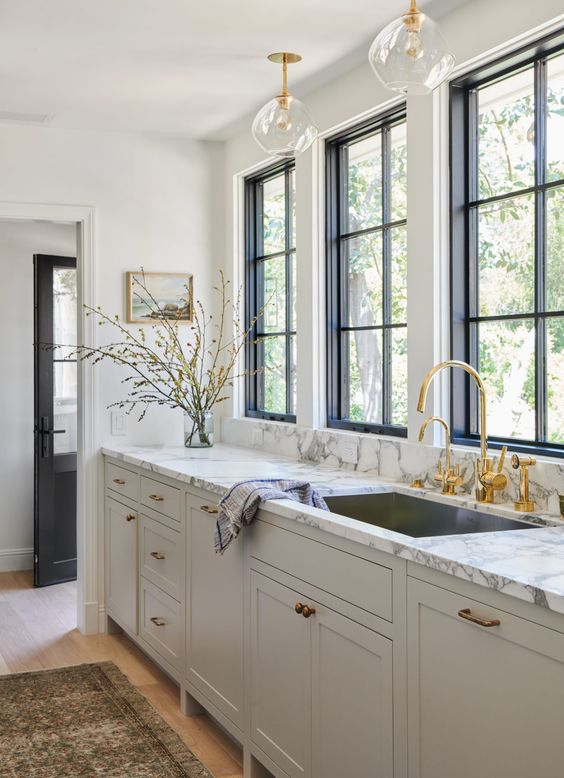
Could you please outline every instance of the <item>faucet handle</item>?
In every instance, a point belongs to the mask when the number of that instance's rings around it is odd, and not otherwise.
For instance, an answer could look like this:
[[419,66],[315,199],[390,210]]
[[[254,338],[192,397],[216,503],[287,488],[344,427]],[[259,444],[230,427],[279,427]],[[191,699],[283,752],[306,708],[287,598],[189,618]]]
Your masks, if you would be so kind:
[[505,444],[502,448],[499,460],[498,462],[497,473],[502,473],[505,462],[505,460],[507,452],[507,447]]

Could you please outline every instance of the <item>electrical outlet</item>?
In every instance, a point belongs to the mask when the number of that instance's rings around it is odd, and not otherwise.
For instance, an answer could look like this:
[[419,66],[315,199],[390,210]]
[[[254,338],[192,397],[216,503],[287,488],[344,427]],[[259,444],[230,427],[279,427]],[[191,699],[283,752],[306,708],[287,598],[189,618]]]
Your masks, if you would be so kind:
[[114,436],[126,436],[126,414],[122,411],[113,410],[111,413],[111,434]]
[[343,444],[342,451],[342,462],[350,464],[357,464],[358,460],[357,447],[355,443],[350,442]]
[[259,428],[252,429],[251,443],[252,447],[258,448],[262,448],[264,441],[264,434],[263,430]]

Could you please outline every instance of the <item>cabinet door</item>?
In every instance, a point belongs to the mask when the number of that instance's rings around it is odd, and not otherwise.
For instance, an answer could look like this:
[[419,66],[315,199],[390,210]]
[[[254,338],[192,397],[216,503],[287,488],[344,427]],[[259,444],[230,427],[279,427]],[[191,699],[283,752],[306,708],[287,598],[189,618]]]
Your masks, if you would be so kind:
[[253,741],[280,767],[292,778],[311,776],[311,619],[305,619],[295,611],[296,602],[305,600],[299,593],[251,570],[251,639],[250,643],[251,703],[251,736]]
[[110,498],[106,498],[107,568],[108,608],[109,615],[113,618],[124,628],[134,634],[138,632],[138,527],[138,517],[135,510],[127,507]]
[[310,620],[312,624],[312,692],[313,748],[313,778],[342,778],[349,775],[355,778],[393,778],[393,724],[392,641],[322,606],[317,606],[317,612]]
[[[409,778],[551,778],[562,774],[564,757],[564,636],[550,629],[415,579],[408,579],[408,639]],[[500,620],[500,626],[483,627],[465,620],[458,614],[463,608],[483,619]]]
[[214,539],[215,523],[214,516],[199,509],[203,502],[189,497],[187,516],[187,662],[186,671],[187,679],[218,707],[220,711],[242,729],[243,723],[243,590],[244,581],[242,537],[232,543],[222,556],[214,552]]

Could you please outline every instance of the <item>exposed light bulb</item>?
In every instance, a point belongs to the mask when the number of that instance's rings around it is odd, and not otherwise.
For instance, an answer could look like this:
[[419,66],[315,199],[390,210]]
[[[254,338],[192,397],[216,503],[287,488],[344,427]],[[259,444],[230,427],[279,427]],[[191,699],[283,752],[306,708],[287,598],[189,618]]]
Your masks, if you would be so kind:
[[424,47],[422,43],[419,31],[412,30],[407,33],[407,41],[405,49],[406,55],[410,58],[414,60],[420,59],[423,55],[424,51]]
[[285,132],[289,131],[292,127],[292,122],[289,108],[290,96],[282,96],[278,98],[280,109],[276,125],[280,131]]

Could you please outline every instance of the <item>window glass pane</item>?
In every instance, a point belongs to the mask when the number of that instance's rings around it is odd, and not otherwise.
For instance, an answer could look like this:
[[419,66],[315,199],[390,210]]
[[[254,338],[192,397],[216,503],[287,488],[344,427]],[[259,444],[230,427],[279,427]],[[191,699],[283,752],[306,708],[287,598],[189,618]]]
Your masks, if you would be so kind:
[[391,329],[392,346],[391,350],[392,372],[392,390],[391,394],[392,408],[392,424],[403,426],[407,426],[408,416],[407,393],[407,328]]
[[547,382],[548,408],[547,413],[547,437],[550,442],[562,444],[564,440],[564,318],[555,318],[546,320]]
[[290,413],[296,413],[297,389],[297,380],[296,357],[296,336],[290,336],[290,376],[291,398],[291,407],[289,410]]
[[393,324],[407,322],[407,229],[404,225],[391,230],[391,320]]
[[548,192],[546,202],[547,221],[546,236],[547,245],[546,292],[547,310],[564,310],[564,188],[557,188]]
[[264,312],[262,320],[258,322],[258,330],[264,332],[284,332],[286,328],[286,256],[282,256],[258,262],[259,278],[262,284]]
[[265,181],[263,185],[263,254],[267,255],[285,250],[285,229],[286,225],[285,212],[285,178],[283,174],[272,179]]
[[382,324],[383,287],[382,252],[382,237],[381,233],[355,237],[343,242],[345,266],[348,270],[348,286],[349,326],[370,326]]
[[53,268],[53,343],[71,346],[71,348],[62,348],[58,347],[53,350],[53,358],[58,359],[64,359],[69,357],[74,350],[72,346],[77,343],[77,301],[76,278],[76,269],[72,268]]
[[296,263],[296,252],[290,255],[291,277],[291,285],[290,292],[291,296],[290,303],[290,308],[291,330],[295,331],[297,327],[296,302],[296,274],[297,270]]
[[479,208],[479,315],[488,316],[531,312],[534,308],[535,204],[533,194],[522,197],[494,202]]
[[348,146],[348,208],[345,228],[345,232],[350,232],[376,226],[382,223],[382,160],[381,133],[375,135]]
[[295,172],[293,169],[289,175],[291,218],[291,246],[288,248],[296,248],[296,195]]
[[564,178],[564,54],[554,58],[548,62],[548,78],[547,133],[547,180],[552,181]]
[[391,220],[396,221],[406,219],[407,215],[407,128],[405,122],[392,128],[391,133]]
[[486,385],[488,400],[488,433],[495,436],[512,437],[529,440],[535,440],[535,329],[531,320],[508,320],[510,321],[482,322],[479,326],[479,371]]
[[279,337],[268,337],[259,339],[257,346],[258,352],[258,364],[264,367],[260,374],[258,403],[259,409],[274,413],[286,414],[286,371],[285,336]]
[[344,333],[345,362],[348,366],[349,405],[347,417],[353,421],[363,421],[371,423],[382,423],[382,330],[363,330]]
[[528,187],[534,185],[534,162],[535,158],[534,135],[534,76],[533,68],[529,68],[523,72],[486,87],[480,89],[478,93],[479,107],[478,130],[479,158],[479,197],[484,198]]

